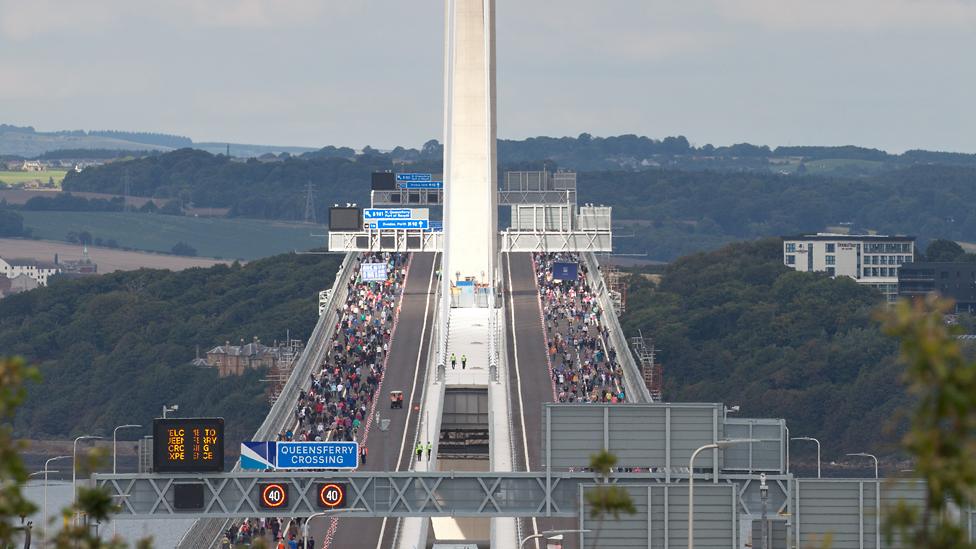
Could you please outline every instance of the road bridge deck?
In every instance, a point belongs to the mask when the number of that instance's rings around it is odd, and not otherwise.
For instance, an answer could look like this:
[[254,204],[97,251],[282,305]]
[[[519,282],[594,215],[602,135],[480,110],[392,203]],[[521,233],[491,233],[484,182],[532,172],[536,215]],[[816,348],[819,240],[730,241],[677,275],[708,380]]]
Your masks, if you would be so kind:
[[[547,352],[547,342],[542,321],[542,312],[531,253],[504,253],[503,266],[506,283],[506,297],[509,317],[506,321],[506,340],[510,390],[512,395],[512,421],[515,452],[515,471],[544,471],[541,450],[542,404],[554,401],[554,392]],[[572,521],[548,519],[521,520],[522,536],[550,529],[577,527]]]
[[[387,430],[382,432],[375,419],[364,434],[362,443],[368,450],[367,463],[359,469],[365,471],[405,471],[409,469],[413,441],[419,415],[414,409],[415,404],[419,405],[432,346],[431,340],[435,307],[436,270],[440,260],[435,253],[415,253],[411,256],[397,320],[378,397],[380,418],[390,420]],[[324,547],[373,549],[392,546],[396,519],[333,518],[316,520],[309,527],[315,540],[325,540]],[[389,391],[404,391],[404,409],[391,410],[389,403]]]

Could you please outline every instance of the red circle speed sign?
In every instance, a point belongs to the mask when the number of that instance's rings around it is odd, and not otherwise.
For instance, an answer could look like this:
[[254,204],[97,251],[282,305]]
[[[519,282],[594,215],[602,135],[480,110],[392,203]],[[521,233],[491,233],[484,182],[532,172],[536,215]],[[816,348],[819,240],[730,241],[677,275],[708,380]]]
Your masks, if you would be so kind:
[[288,495],[287,486],[279,483],[264,484],[261,488],[261,506],[270,509],[275,509],[283,507],[287,505]]
[[331,509],[340,507],[345,503],[345,488],[342,484],[332,483],[321,484],[318,493],[318,501],[320,506]]

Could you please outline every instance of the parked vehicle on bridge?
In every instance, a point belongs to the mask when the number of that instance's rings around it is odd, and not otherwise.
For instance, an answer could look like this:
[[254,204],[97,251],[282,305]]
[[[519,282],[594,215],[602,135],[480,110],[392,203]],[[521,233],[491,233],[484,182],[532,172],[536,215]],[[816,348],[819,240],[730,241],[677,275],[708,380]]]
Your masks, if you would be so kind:
[[390,393],[391,409],[403,409],[403,391],[391,391]]

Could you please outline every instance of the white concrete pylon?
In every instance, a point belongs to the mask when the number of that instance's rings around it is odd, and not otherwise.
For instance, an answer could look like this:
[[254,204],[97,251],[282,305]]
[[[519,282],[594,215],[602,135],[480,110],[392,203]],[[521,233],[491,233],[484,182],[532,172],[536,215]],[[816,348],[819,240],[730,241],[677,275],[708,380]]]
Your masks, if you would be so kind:
[[498,247],[497,208],[497,176],[494,0],[446,0],[445,75],[445,147],[444,156],[445,204],[444,215],[447,244],[444,273],[452,282],[470,277],[481,283],[493,284]]

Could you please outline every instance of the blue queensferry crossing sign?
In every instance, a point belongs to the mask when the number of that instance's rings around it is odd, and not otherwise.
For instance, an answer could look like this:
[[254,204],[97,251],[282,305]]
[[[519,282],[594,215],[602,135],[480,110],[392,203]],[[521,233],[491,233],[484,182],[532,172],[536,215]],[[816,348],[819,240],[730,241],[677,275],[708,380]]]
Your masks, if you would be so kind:
[[354,469],[358,467],[359,448],[357,442],[313,442],[277,442],[276,469]]

